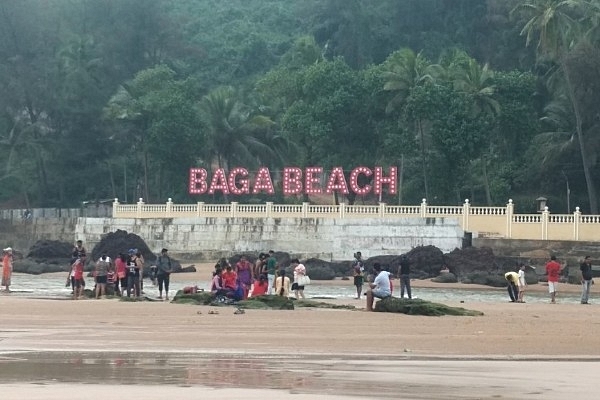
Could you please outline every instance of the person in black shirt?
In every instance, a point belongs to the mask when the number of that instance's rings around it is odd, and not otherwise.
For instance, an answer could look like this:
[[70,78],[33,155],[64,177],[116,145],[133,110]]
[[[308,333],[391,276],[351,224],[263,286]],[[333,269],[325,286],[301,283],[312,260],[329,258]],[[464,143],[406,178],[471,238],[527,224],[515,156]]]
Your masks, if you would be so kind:
[[412,299],[412,296],[410,282],[410,261],[406,255],[402,255],[400,262],[399,273],[401,289],[401,298],[404,298],[404,294],[405,288],[409,299]]
[[590,256],[586,256],[583,262],[581,263],[580,268],[582,275],[582,287],[581,304],[588,304],[590,290],[593,282],[592,277],[592,268]]

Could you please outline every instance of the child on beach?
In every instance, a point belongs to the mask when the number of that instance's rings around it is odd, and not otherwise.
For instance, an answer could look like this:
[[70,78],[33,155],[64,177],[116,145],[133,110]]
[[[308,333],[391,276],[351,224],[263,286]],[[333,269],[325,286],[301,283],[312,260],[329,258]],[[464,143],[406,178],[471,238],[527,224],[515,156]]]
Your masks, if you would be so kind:
[[525,277],[525,265],[521,262],[520,267],[518,273],[518,290],[519,290],[517,302],[521,303],[525,303],[523,299],[523,298],[525,291],[527,285]]
[[2,250],[4,251],[2,263],[3,268],[2,275],[2,280],[1,285],[5,287],[5,291],[8,292],[11,290],[9,288],[11,284],[12,271],[13,267],[12,262],[13,258],[12,249],[13,248],[9,247]]

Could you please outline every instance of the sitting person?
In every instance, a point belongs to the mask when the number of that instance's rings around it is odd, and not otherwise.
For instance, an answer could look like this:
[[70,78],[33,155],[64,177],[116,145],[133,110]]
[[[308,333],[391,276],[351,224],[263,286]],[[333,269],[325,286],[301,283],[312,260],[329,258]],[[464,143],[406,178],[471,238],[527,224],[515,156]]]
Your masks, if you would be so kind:
[[226,295],[228,291],[224,289],[222,276],[222,272],[220,268],[221,267],[216,267],[214,272],[213,273],[213,277],[211,285],[211,293],[216,296],[222,295]]
[[279,270],[279,276],[275,280],[274,284],[275,288],[275,295],[285,297],[289,297],[290,283],[290,278],[285,276],[285,269]]
[[226,289],[235,290],[237,289],[237,275],[235,271],[233,271],[231,265],[227,265],[226,269],[222,274],[223,287]]
[[380,263],[374,263],[373,267],[375,276],[374,282],[369,284],[370,288],[366,293],[367,301],[367,311],[373,311],[373,303],[375,298],[383,299],[391,296],[391,289],[390,285],[389,272],[385,271],[382,271]]
[[261,274],[259,279],[254,282],[253,288],[251,292],[250,297],[255,297],[259,296],[266,295],[268,290],[268,281],[266,275],[262,274]]

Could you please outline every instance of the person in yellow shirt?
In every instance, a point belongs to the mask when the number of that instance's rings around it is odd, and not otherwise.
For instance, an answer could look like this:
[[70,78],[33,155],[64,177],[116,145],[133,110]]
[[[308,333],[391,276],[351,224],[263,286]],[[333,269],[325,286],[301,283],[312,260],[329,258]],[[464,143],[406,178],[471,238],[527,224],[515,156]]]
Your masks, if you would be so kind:
[[505,278],[506,279],[508,284],[507,288],[511,302],[515,302],[518,300],[519,292],[518,285],[517,287],[519,280],[519,276],[518,272],[510,271],[504,274]]
[[289,297],[290,283],[290,278],[285,276],[285,269],[281,268],[279,271],[279,276],[275,280],[274,284],[275,290],[274,294],[278,296]]

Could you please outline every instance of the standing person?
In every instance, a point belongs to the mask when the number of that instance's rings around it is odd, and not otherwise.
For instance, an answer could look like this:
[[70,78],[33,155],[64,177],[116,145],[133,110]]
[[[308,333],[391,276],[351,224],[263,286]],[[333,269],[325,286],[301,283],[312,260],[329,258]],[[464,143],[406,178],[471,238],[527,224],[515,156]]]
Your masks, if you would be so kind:
[[145,260],[141,252],[137,249],[135,249],[136,256],[138,261],[140,271],[139,272],[139,280],[140,294],[144,294],[143,288],[143,284],[144,270]]
[[404,294],[405,288],[409,299],[412,299],[410,280],[410,261],[406,255],[402,255],[401,257],[399,269],[399,274],[401,290],[401,298],[404,298]]
[[289,297],[290,283],[290,279],[286,276],[285,269],[282,268],[279,272],[279,275],[275,281],[275,295],[285,297]]
[[127,256],[121,252],[115,260],[115,271],[116,275],[115,286],[115,295],[121,296],[125,293],[127,286]]
[[556,256],[552,255],[550,261],[546,265],[546,275],[547,273],[549,291],[551,299],[551,303],[555,304],[556,300],[556,294],[558,286],[559,277],[561,270],[561,265],[556,261]]
[[356,291],[357,295],[356,299],[360,299],[363,287],[364,281],[364,265],[361,252],[356,252],[354,255],[354,260],[352,264],[354,285],[356,287]]
[[107,279],[110,266],[109,258],[104,254],[102,254],[99,260],[96,262],[95,269],[96,288],[95,295],[96,299],[106,295],[106,291]]
[[162,299],[163,284],[165,291],[165,299],[169,301],[169,292],[170,274],[173,272],[171,258],[167,255],[169,249],[163,248],[160,255],[158,257],[156,263],[156,275],[158,283],[159,293],[159,299]]
[[87,253],[85,248],[83,245],[82,240],[77,240],[72,252],[74,258],[85,258],[87,257]]
[[270,249],[269,254],[269,255],[266,261],[266,272],[268,280],[269,290],[268,288],[268,293],[270,296],[273,292],[274,282],[277,264],[277,261],[274,255],[274,251]]
[[370,288],[366,293],[367,303],[367,311],[373,311],[373,307],[374,299],[378,298],[382,299],[391,296],[391,292],[390,281],[389,276],[391,275],[386,271],[382,271],[381,265],[375,262],[373,266],[375,278],[373,282],[369,284]]
[[3,257],[2,264],[3,268],[1,285],[5,287],[5,291],[9,293],[10,289],[13,267],[13,251],[11,247],[8,247],[3,250]]
[[581,263],[580,268],[582,276],[582,287],[581,304],[589,304],[588,299],[589,301],[589,295],[592,283],[593,283],[592,268],[590,256],[586,256],[583,262]]
[[254,264],[253,269],[253,275],[255,280],[258,280],[261,275],[264,274],[266,278],[266,272],[263,270],[265,265],[266,256],[265,254],[261,252],[258,257]]
[[74,282],[74,286],[73,299],[76,300],[82,298],[83,294],[84,286],[83,280],[84,281],[83,277],[84,269],[84,263],[82,258],[77,258],[72,266],[72,273]]
[[131,249],[128,251],[129,257],[127,263],[127,297],[131,297],[131,291],[133,288],[135,297],[140,297],[141,292],[140,287],[140,279],[141,261],[137,257],[137,253],[135,249]]
[[518,288],[519,274],[513,271],[508,271],[504,276],[508,284],[507,288],[511,302],[516,302],[519,297],[519,290]]
[[294,291],[296,299],[302,298],[303,299],[305,298],[304,293],[304,286],[299,283],[302,277],[306,276],[306,269],[304,265],[300,263],[298,259],[291,260],[291,264],[294,268],[294,281],[291,288]]
[[516,300],[520,303],[526,303],[523,299],[527,284],[526,280],[525,271],[525,266],[522,262],[519,267],[519,269],[518,276],[519,274],[518,283],[518,300]]
[[240,260],[236,263],[235,267],[235,271],[244,291],[243,299],[247,299],[250,288],[253,282],[253,265],[249,262],[245,256],[241,256]]

